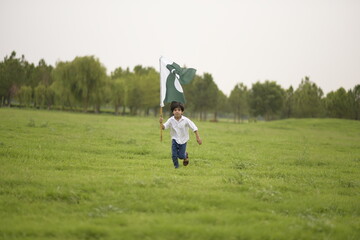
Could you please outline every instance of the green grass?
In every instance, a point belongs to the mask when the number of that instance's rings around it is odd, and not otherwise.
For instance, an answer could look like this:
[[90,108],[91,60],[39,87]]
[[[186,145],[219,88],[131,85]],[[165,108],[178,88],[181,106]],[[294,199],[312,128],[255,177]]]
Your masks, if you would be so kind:
[[193,135],[188,145],[190,166],[174,169],[171,160],[169,131],[164,132],[164,141],[160,144],[158,119],[43,111],[34,111],[0,108],[0,239],[195,239],[360,239],[360,121],[320,119],[287,120],[246,124],[196,122],[204,145],[198,146]]

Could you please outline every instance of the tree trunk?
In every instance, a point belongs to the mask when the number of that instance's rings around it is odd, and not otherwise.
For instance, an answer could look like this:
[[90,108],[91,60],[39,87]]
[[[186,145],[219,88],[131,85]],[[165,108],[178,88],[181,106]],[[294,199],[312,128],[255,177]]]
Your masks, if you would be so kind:
[[88,101],[85,97],[83,105],[83,112],[85,112],[86,114],[88,106]]
[[119,113],[119,106],[117,105],[115,105],[115,115],[117,116]]
[[6,105],[9,107],[11,107],[11,93],[9,92],[7,97],[7,101]]
[[100,105],[99,104],[95,104],[95,105],[94,109],[96,114],[100,113]]

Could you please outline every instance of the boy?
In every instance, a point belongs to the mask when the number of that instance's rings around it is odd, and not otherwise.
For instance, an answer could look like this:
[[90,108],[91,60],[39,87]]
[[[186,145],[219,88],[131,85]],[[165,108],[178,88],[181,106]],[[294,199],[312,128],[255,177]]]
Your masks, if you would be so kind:
[[179,166],[178,158],[183,159],[183,166],[187,166],[189,162],[188,154],[186,151],[186,144],[189,139],[189,135],[188,130],[190,127],[195,134],[198,144],[201,145],[202,141],[199,136],[198,129],[194,123],[188,118],[183,115],[184,109],[184,105],[179,102],[172,102],[170,106],[173,116],[168,119],[164,124],[162,124],[163,120],[160,116],[160,123],[162,129],[166,129],[170,128],[170,133],[172,140],[172,160],[175,168],[178,168]]

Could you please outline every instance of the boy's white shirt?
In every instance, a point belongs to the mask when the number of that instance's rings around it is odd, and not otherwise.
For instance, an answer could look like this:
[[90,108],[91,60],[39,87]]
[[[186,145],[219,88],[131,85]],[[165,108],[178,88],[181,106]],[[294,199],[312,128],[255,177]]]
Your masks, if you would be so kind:
[[178,120],[176,120],[174,116],[171,116],[164,124],[164,128],[166,129],[170,128],[170,132],[171,138],[175,140],[178,144],[182,144],[186,143],[189,139],[189,128],[191,128],[193,132],[197,131],[198,129],[196,125],[188,118],[184,116],[183,116]]

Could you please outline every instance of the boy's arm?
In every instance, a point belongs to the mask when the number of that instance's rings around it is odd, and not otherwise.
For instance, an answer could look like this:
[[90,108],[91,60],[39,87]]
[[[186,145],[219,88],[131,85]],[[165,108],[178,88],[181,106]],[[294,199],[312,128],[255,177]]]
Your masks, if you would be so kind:
[[196,136],[196,139],[199,145],[203,144],[202,143],[202,141],[199,135],[198,130],[194,131],[194,132]]

